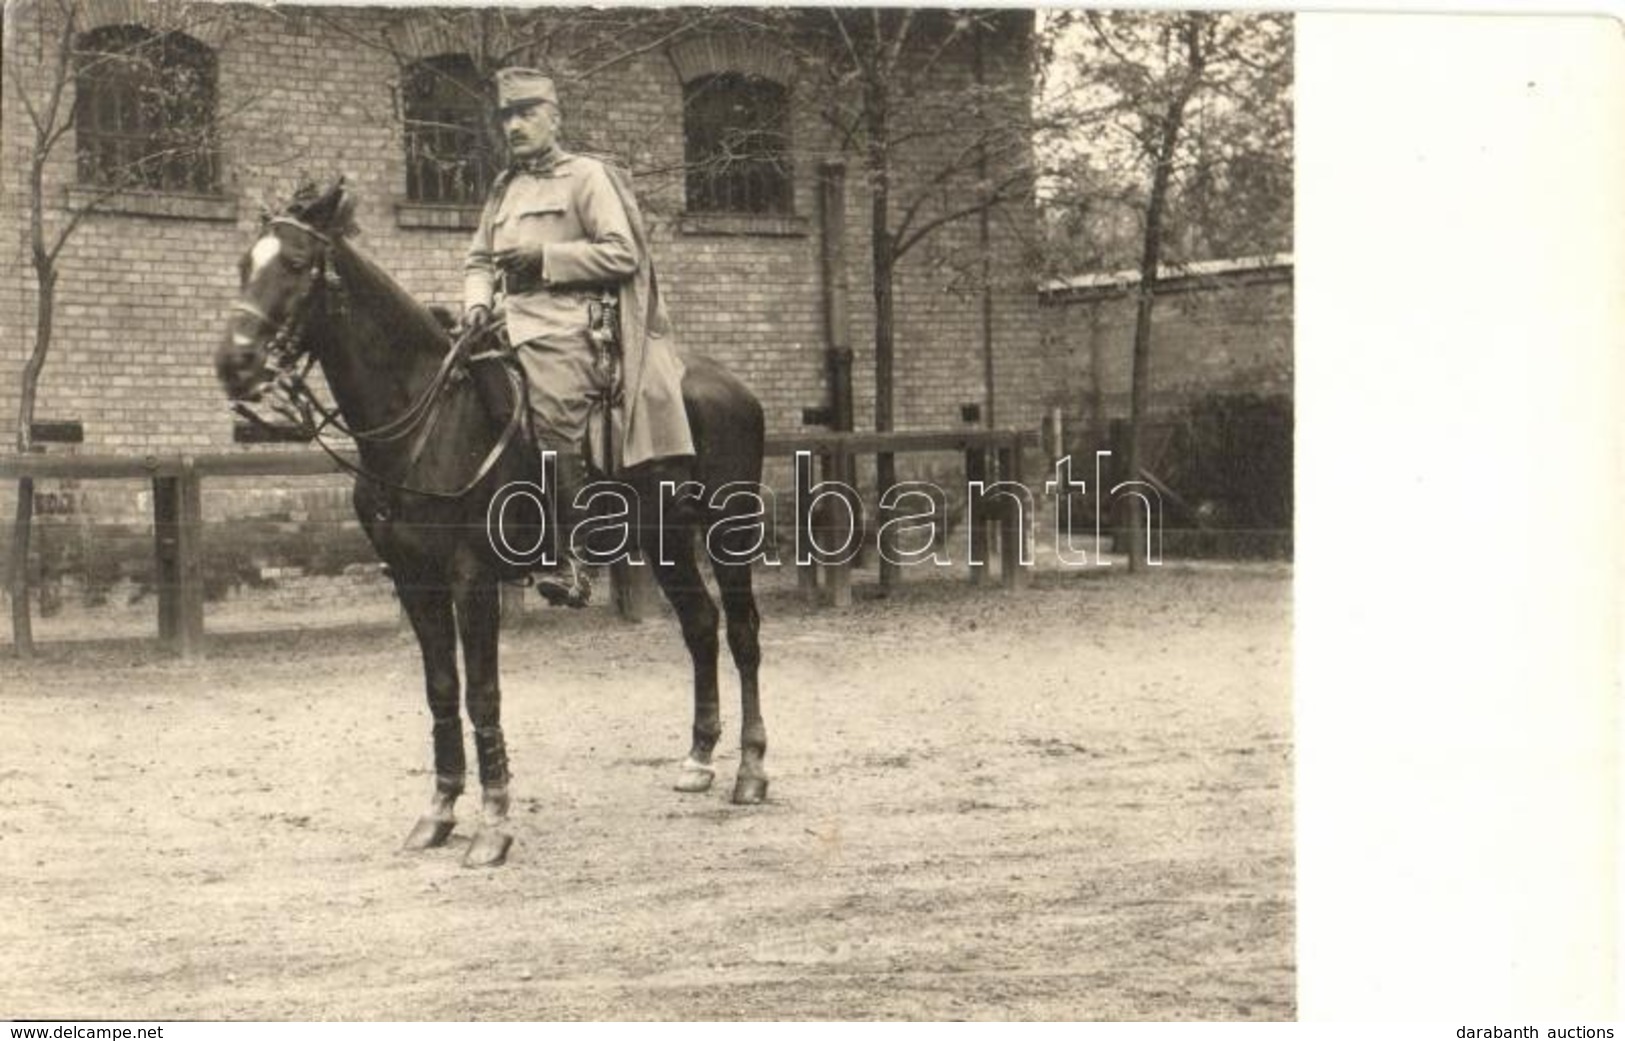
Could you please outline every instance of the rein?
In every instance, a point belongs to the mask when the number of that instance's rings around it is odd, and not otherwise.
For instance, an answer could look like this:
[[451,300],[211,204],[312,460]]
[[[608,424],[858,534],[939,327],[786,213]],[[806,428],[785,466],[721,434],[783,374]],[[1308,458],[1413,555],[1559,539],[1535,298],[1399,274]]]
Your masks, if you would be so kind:
[[[344,288],[329,263],[333,242],[328,236],[296,218],[281,216],[267,222],[294,227],[325,245],[320,262],[312,266],[310,281],[266,346],[268,366],[274,374],[271,382],[281,396],[270,403],[273,410],[294,420],[301,432],[347,472],[398,492],[445,500],[463,499],[490,473],[523,425],[525,398],[518,374],[505,368],[515,402],[504,429],[471,478],[454,492],[428,489],[388,480],[345,458],[322,437],[329,427],[358,443],[389,444],[416,433],[404,469],[409,474],[422,456],[445,400],[446,388],[463,377],[465,364],[502,359],[500,351],[469,352],[477,330],[466,330],[457,337],[427,384],[401,414],[370,429],[356,430],[344,423],[338,412],[323,405],[305,380],[316,360],[305,344],[305,333],[314,304],[310,302],[319,283],[339,293]],[[274,428],[243,401],[233,402],[234,411],[263,428]],[[270,327],[270,317],[253,305],[239,300],[232,308]]]

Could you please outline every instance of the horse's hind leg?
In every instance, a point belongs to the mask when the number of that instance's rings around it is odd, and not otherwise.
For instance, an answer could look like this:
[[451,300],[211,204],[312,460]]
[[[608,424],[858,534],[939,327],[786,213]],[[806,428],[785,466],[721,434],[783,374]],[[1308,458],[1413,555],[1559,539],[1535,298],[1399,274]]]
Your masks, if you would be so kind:
[[402,847],[412,852],[444,845],[455,825],[454,804],[463,791],[466,763],[459,710],[459,680],[456,661],[456,633],[450,596],[446,590],[398,580],[397,591],[419,643],[423,662],[427,698],[432,720],[432,734],[435,769],[435,789],[429,806],[408,835]]
[[709,789],[716,773],[711,760],[721,731],[717,679],[718,635],[718,610],[706,588],[697,564],[690,535],[686,532],[671,539],[662,551],[673,554],[673,564],[655,560],[654,569],[658,584],[676,612],[684,641],[692,659],[694,708],[691,749],[680,769],[674,788],[684,792],[702,792]]
[[500,604],[498,585],[491,576],[482,574],[460,579],[456,585],[457,627],[461,637],[467,676],[465,694],[468,714],[473,727],[482,792],[481,822],[462,861],[466,867],[495,867],[503,863],[513,840],[507,829],[509,806],[509,768],[500,717],[501,697],[498,674],[498,648]]
[[717,562],[714,566],[725,612],[729,647],[740,677],[742,722],[741,733],[741,758],[732,799],[737,804],[759,804],[766,798],[768,779],[763,764],[767,742],[765,724],[761,715],[758,679],[760,661],[759,618],[752,587],[750,564]]

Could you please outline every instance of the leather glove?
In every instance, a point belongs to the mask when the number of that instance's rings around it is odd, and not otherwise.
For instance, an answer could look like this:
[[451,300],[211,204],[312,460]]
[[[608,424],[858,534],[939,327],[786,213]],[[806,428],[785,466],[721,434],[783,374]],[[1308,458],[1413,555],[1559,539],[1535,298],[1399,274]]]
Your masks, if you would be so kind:
[[499,254],[494,259],[497,267],[505,273],[510,284],[517,282],[533,284],[540,283],[543,276],[543,256],[541,252],[511,251]]
[[458,328],[458,333],[475,333],[485,330],[492,322],[492,312],[488,306],[477,304],[465,310]]

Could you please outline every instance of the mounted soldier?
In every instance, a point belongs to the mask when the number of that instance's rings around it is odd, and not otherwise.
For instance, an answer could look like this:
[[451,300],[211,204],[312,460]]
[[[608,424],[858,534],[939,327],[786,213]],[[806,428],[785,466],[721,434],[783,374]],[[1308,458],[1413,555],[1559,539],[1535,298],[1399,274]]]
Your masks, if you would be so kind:
[[466,258],[463,327],[479,333],[501,322],[528,384],[530,422],[538,451],[555,453],[556,472],[548,475],[546,488],[556,565],[537,578],[537,589],[550,603],[581,607],[590,598],[590,583],[571,550],[570,534],[579,515],[575,497],[586,481],[588,455],[600,472],[611,473],[654,460],[692,456],[695,452],[681,393],[683,370],[654,278],[646,232],[626,171],[595,158],[565,152],[557,144],[562,117],[553,80],[535,69],[509,68],[496,73],[498,119],[509,150],[510,166],[494,183]]

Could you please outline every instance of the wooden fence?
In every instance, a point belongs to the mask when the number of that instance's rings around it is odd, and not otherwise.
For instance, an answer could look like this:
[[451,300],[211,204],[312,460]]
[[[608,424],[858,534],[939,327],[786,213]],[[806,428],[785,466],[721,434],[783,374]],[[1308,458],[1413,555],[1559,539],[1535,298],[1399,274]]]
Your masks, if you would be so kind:
[[[159,638],[186,658],[202,655],[205,641],[202,536],[204,479],[211,477],[290,477],[342,473],[338,464],[322,453],[306,450],[201,453],[192,455],[52,455],[41,453],[0,457],[0,480],[41,479],[146,479],[152,481],[154,542]],[[805,451],[819,460],[819,480],[856,486],[856,457],[931,452],[962,453],[967,482],[1022,481],[1022,452],[1037,439],[1029,432],[1010,430],[958,430],[933,432],[796,434],[769,438],[767,448],[769,457],[790,457]],[[1019,588],[1027,578],[1020,562],[1026,518],[1002,496],[990,495],[975,505],[977,521],[970,532],[972,581],[988,580],[990,559],[997,559],[1000,578],[1007,588]],[[851,603],[851,563],[798,565],[800,588],[823,603],[841,607]],[[622,618],[641,619],[653,586],[645,566],[618,566],[611,569],[613,600]],[[808,518],[797,513],[798,540],[806,538]],[[882,582],[897,581],[882,568]]]

